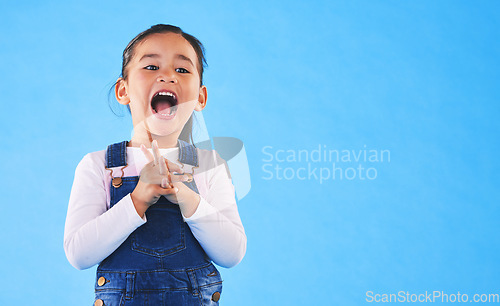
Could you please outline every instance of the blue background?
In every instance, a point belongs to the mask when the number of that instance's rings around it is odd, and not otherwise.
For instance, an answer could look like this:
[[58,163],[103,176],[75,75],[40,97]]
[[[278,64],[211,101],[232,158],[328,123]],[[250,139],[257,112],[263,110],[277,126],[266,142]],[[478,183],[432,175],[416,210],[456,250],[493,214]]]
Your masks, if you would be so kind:
[[[244,141],[251,175],[251,192],[237,204],[249,240],[246,256],[238,266],[220,271],[225,279],[221,305],[366,305],[366,292],[383,293],[439,291],[450,294],[500,293],[500,273],[499,139],[499,1],[255,1],[237,4],[230,1],[77,1],[20,1],[0,4],[1,195],[1,275],[0,304],[45,305],[90,305],[93,301],[94,268],[78,272],[66,260],[63,248],[63,229],[75,167],[86,153],[103,149],[110,143],[130,138],[131,116],[116,117],[108,108],[108,88],[120,74],[122,48],[137,34],[155,23],[171,23],[198,37],[206,45],[209,67],[204,75],[210,96],[204,116],[210,135],[235,137]],[[390,162],[362,163],[377,170],[376,180],[332,179],[320,183],[315,179],[265,180],[263,147],[272,146],[273,150],[317,150],[318,145],[340,150],[390,150]],[[290,162],[280,166],[295,169],[306,164]],[[331,163],[322,161],[313,167],[331,167]]]

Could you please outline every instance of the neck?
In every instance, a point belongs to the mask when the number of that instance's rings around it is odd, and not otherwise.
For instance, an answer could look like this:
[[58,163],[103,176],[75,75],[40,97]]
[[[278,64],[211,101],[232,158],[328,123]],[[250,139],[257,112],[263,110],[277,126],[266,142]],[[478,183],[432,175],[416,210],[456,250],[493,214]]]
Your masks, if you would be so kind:
[[133,147],[140,147],[141,144],[144,144],[147,148],[151,148],[151,142],[155,139],[158,143],[159,148],[177,148],[177,141],[181,131],[175,132],[171,134],[167,135],[157,135],[150,133],[148,129],[144,128],[139,128],[135,127],[134,133],[128,146]]

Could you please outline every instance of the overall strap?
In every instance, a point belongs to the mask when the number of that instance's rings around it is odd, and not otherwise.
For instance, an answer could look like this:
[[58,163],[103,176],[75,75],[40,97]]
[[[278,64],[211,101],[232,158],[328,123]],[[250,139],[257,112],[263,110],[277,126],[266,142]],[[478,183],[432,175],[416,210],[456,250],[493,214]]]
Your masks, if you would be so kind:
[[[197,149],[193,145],[186,142],[182,140],[178,139],[179,154],[178,161],[183,164],[187,164],[193,166],[190,174],[194,174],[195,169],[199,167]],[[183,183],[197,193],[199,193],[198,189],[193,179],[192,181]]]
[[126,166],[126,153],[127,141],[122,141],[124,142],[117,143],[110,145],[107,147],[106,156],[106,168],[109,168]]
[[198,167],[199,166],[198,161],[197,149],[193,145],[188,143],[185,141],[178,139],[179,153],[179,161],[183,164],[188,164],[194,167]]

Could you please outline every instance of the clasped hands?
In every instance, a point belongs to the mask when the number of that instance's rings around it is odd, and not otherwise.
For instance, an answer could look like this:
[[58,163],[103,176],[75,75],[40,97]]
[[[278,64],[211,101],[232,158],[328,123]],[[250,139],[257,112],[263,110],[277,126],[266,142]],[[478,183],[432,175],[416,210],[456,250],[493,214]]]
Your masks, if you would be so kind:
[[139,182],[131,195],[132,200],[137,211],[142,218],[144,213],[149,207],[157,202],[162,195],[173,203],[179,204],[181,211],[185,217],[189,217],[195,212],[200,200],[199,195],[184,184],[183,182],[191,181],[193,178],[192,174],[184,173],[178,165],[161,156],[156,139],[152,143],[152,153],[143,145],[141,145],[141,150],[150,163],[145,165],[140,174]]

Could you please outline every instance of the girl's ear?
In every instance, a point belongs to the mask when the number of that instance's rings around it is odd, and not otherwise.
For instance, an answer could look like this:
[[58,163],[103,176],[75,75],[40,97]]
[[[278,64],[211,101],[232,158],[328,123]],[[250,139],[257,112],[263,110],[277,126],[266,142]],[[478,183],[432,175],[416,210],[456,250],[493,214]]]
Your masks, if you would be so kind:
[[130,103],[130,99],[127,94],[127,90],[125,85],[125,81],[124,79],[120,77],[117,81],[115,87],[115,95],[118,102],[123,105],[127,105]]
[[198,98],[198,102],[195,108],[196,111],[200,111],[204,109],[206,105],[207,99],[207,90],[206,86],[202,85],[200,88],[199,96]]

